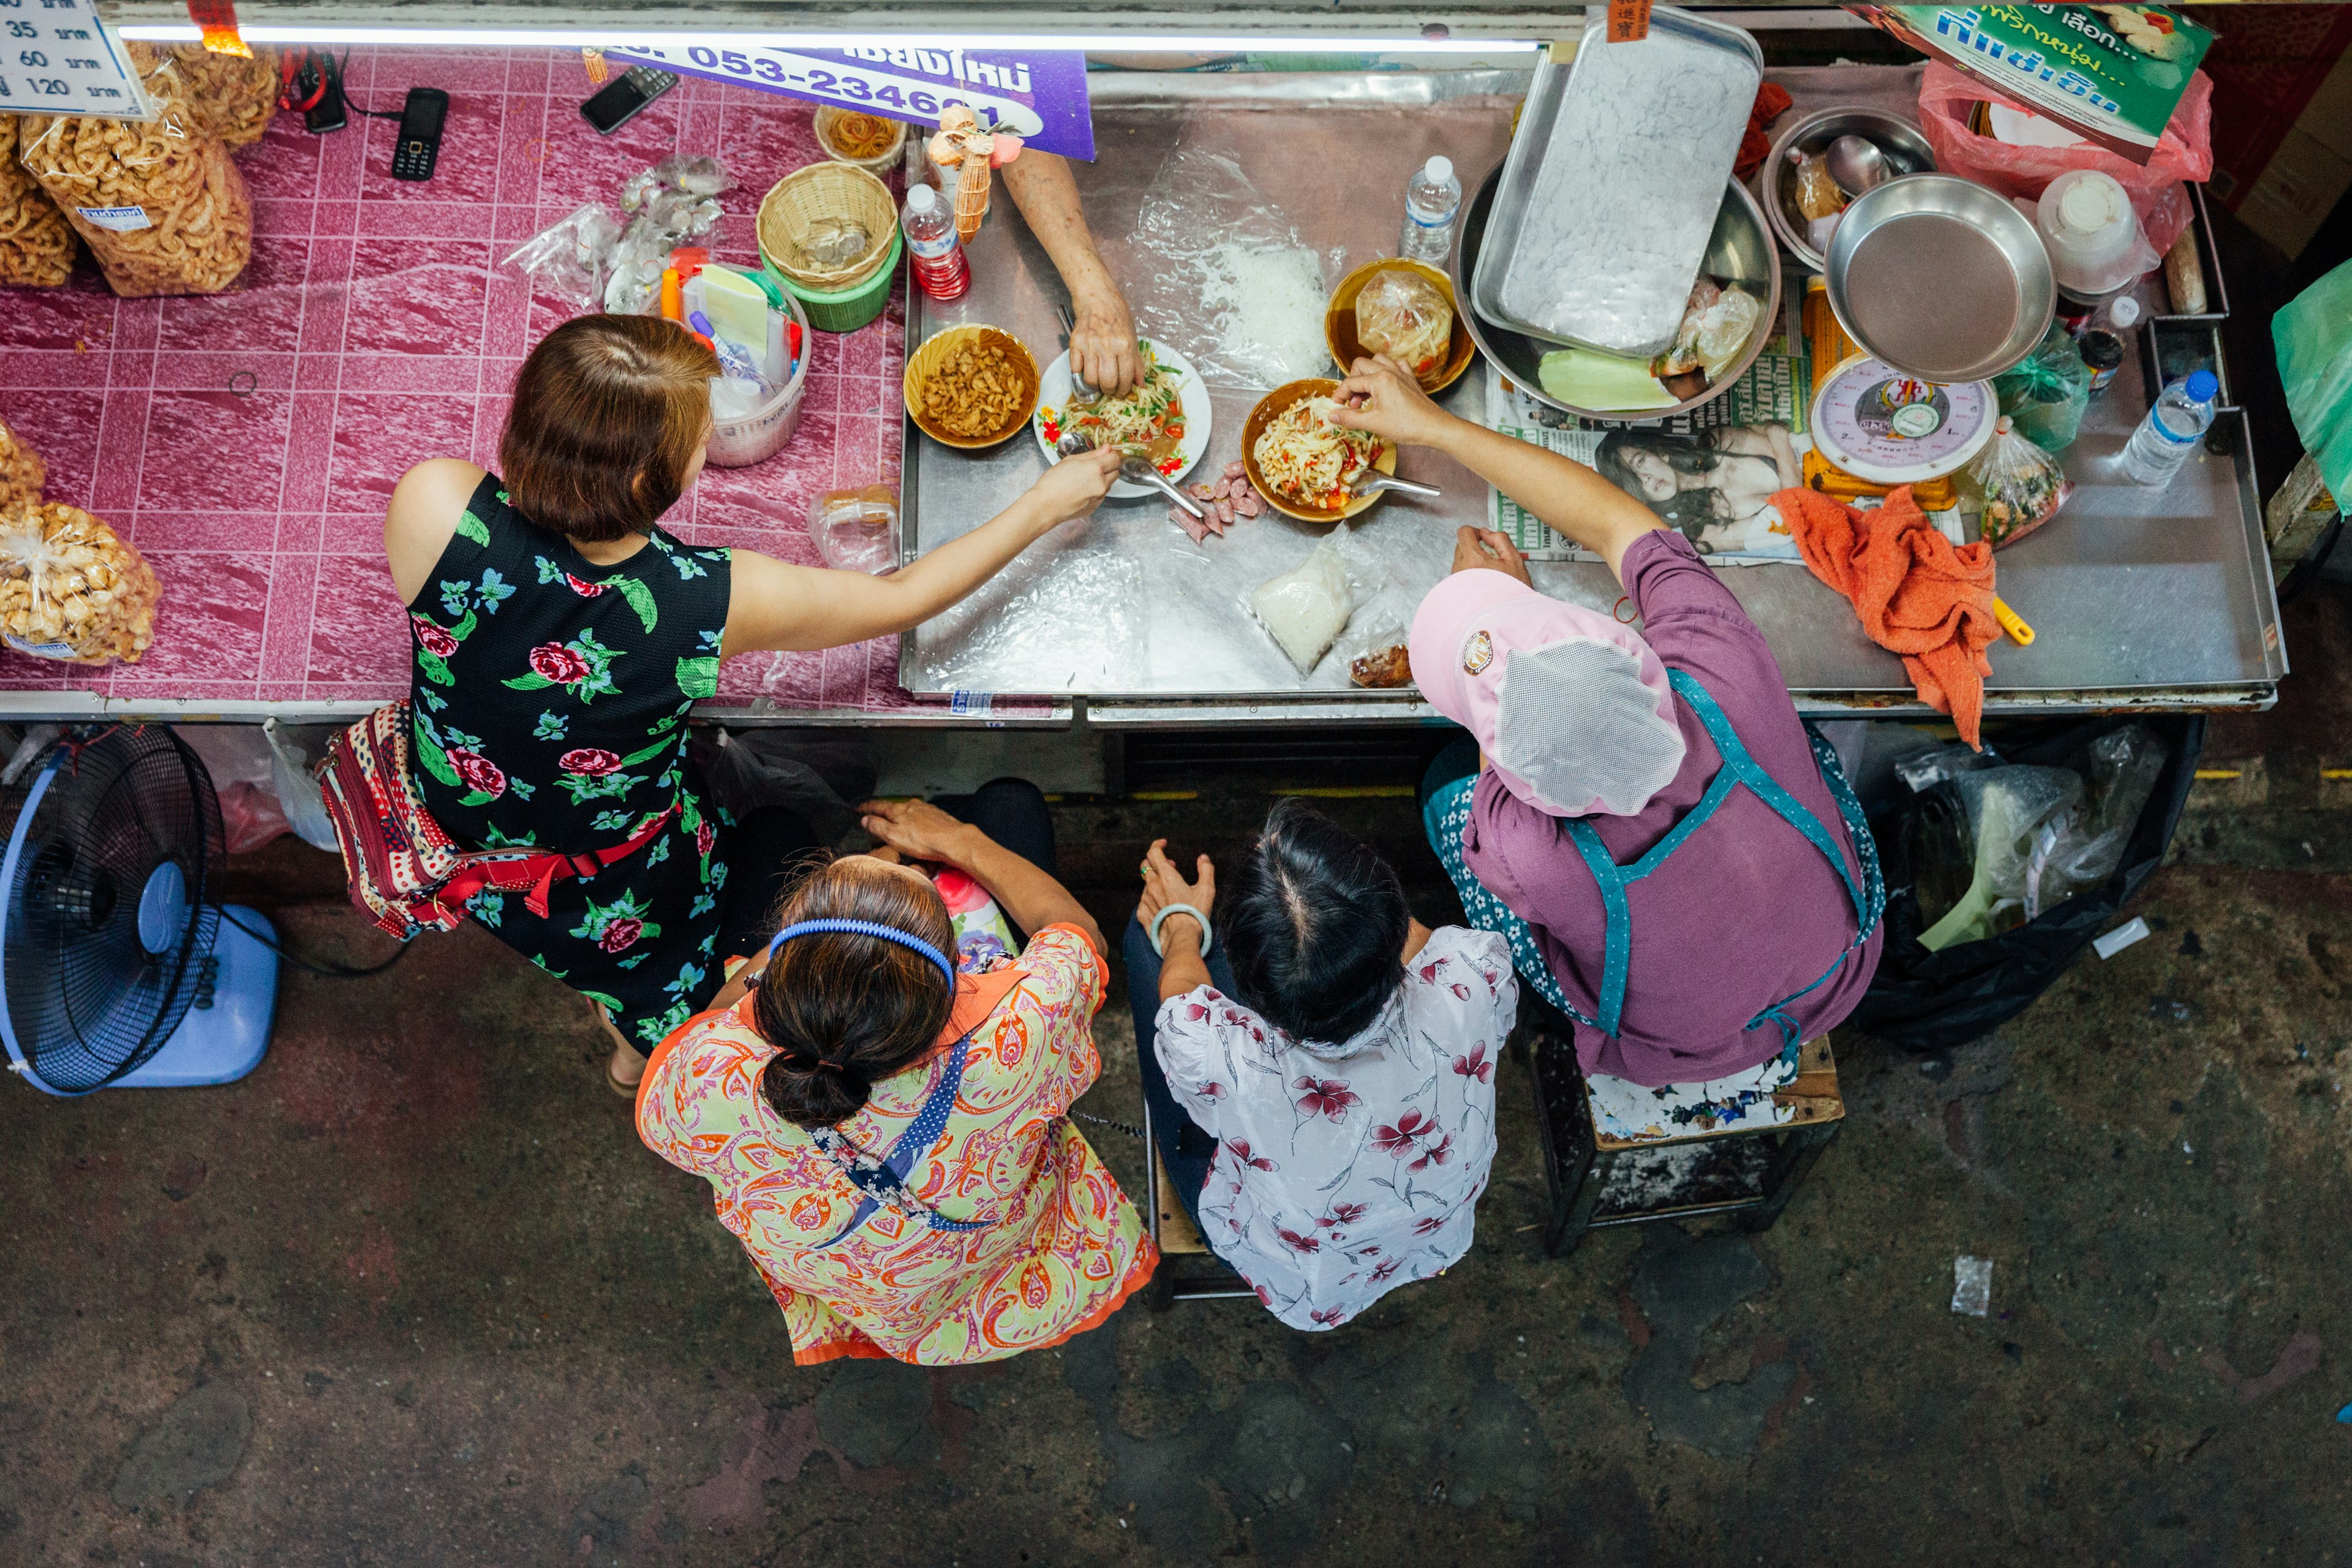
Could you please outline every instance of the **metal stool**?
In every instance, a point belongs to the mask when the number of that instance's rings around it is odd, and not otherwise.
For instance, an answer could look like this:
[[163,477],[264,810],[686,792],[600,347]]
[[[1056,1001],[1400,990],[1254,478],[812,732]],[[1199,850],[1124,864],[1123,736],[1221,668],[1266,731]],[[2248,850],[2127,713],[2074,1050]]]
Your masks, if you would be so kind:
[[1571,1252],[1591,1228],[1738,1211],[1742,1228],[1756,1233],[1770,1228],[1818,1157],[1836,1135],[1844,1112],[1828,1038],[1802,1044],[1797,1078],[1770,1094],[1771,1112],[1688,1132],[1627,1138],[1602,1131],[1569,1030],[1539,1026],[1532,1031],[1530,1059],[1550,1203],[1545,1239],[1548,1255]]
[[1154,1310],[1161,1310],[1176,1301],[1240,1297],[1255,1299],[1255,1289],[1209,1248],[1171,1184],[1159,1157],[1150,1107],[1148,1100],[1143,1105],[1145,1181],[1152,1198],[1146,1207],[1148,1232],[1162,1257],[1146,1300]]

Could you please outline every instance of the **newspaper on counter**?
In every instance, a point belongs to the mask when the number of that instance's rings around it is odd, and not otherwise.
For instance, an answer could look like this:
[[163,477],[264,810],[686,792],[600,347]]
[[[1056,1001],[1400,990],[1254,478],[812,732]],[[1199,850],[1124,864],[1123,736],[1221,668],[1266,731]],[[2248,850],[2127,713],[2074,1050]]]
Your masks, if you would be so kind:
[[[1717,565],[1802,561],[1792,532],[1771,499],[1781,490],[1803,485],[1801,460],[1813,445],[1807,432],[1811,367],[1806,339],[1784,319],[1750,365],[1724,395],[1687,413],[1642,423],[1605,422],[1571,416],[1530,397],[1487,361],[1486,420],[1489,427],[1590,467],[1648,507]],[[1490,523],[1532,560],[1594,562],[1600,556],[1570,544],[1498,490],[1489,489]],[[1963,537],[1958,512],[1927,514],[1956,543]]]

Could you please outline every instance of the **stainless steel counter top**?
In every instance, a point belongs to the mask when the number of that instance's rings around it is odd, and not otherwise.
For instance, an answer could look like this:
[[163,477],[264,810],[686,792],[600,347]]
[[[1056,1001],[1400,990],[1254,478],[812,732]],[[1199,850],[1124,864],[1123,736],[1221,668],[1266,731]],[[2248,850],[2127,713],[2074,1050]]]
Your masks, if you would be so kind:
[[[1300,560],[1324,531],[1271,513],[1196,547],[1166,520],[1164,502],[1125,500],[1046,540],[970,602],[902,639],[900,682],[918,696],[965,689],[1083,695],[1091,721],[1116,724],[1429,721],[1437,716],[1413,695],[1350,689],[1336,657],[1303,680],[1240,605],[1248,589]],[[2059,520],[2000,553],[2001,594],[2041,634],[2032,647],[1996,644],[1987,711],[2053,711],[2119,706],[2179,709],[2268,705],[2284,668],[2242,416],[2228,411],[2216,429],[2228,452],[2200,457],[2168,489],[2150,490],[2116,479],[2113,463],[2148,401],[2140,363],[2131,359],[2093,406],[2065,465],[2079,488]],[[1096,76],[1097,162],[1076,170],[1106,260],[1142,312],[1166,281],[1136,238],[1137,216],[1164,159],[1180,147],[1201,147],[1234,160],[1310,245],[1344,268],[1391,250],[1406,174],[1434,152],[1452,156],[1468,186],[1503,156],[1518,73]],[[1923,714],[1895,657],[1866,641],[1849,606],[1797,564],[1726,568],[1728,584],[1763,630],[1805,711],[1897,716]],[[918,296],[908,310],[910,344],[954,323],[987,321],[1022,337],[1044,364],[1059,352],[1054,310],[1063,295],[1052,268],[1003,195],[971,249],[974,284],[965,299],[945,305]],[[1045,458],[1026,431],[976,458],[932,443],[907,426],[904,545],[910,554],[950,540],[992,516],[1043,472]],[[1448,566],[1454,526],[1486,521],[1486,487],[1449,459],[1407,451],[1399,472],[1444,488],[1442,500],[1389,495],[1357,524],[1390,561],[1391,587],[1357,620],[1410,608]],[[1908,103],[1916,74],[1885,67],[1769,72],[1793,93],[1797,113],[1835,102]],[[1607,609],[1620,591],[1601,565],[1538,563],[1534,575],[1542,591]],[[1215,387],[1206,477],[1238,454],[1239,431],[1257,391]],[[1465,417],[1480,417],[1484,369],[1475,365],[1443,400]]]

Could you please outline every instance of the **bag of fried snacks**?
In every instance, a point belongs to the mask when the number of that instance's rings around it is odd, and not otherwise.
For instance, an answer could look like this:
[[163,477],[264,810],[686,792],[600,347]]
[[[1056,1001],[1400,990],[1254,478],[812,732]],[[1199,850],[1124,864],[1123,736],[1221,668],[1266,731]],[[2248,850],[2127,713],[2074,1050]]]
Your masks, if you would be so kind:
[[142,122],[94,118],[23,116],[18,131],[22,160],[89,247],[114,292],[124,297],[217,293],[234,282],[249,261],[253,227],[250,196],[221,139],[198,132],[186,101],[160,70],[154,80],[160,109],[156,119]]
[[260,141],[278,111],[282,85],[278,54],[265,46],[252,46],[250,58],[209,52],[201,43],[159,44],[133,39],[125,47],[148,91],[160,101],[167,93],[183,99],[197,132],[217,136],[231,150]]
[[17,162],[18,115],[0,113],[0,287],[57,287],[66,283],[74,264],[75,237],[68,221],[41,186]]
[[33,657],[90,664],[138,661],[151,644],[159,584],[152,569],[135,549],[119,539],[107,524],[70,505],[18,502],[0,510],[0,642]]
[[18,502],[39,503],[47,478],[44,461],[37,453],[8,426],[5,420],[0,420],[0,510]]
[[1454,313],[1442,291],[1427,279],[1405,267],[1390,267],[1376,270],[1360,291],[1355,303],[1358,340],[1367,353],[1388,355],[1404,364],[1418,378],[1428,380],[1446,364]]

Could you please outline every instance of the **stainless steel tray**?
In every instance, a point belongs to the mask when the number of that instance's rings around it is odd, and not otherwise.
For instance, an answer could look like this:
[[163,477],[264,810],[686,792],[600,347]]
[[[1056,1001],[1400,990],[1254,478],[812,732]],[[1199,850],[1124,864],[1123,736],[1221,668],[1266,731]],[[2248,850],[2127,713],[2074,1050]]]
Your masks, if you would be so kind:
[[1648,38],[1634,43],[1607,43],[1604,13],[1595,7],[1573,64],[1539,64],[1506,162],[1472,289],[1472,302],[1488,320],[1532,336],[1635,357],[1653,355],[1671,342],[1710,239],[1763,69],[1762,55],[1750,35],[1663,5],[1653,11]]

